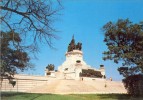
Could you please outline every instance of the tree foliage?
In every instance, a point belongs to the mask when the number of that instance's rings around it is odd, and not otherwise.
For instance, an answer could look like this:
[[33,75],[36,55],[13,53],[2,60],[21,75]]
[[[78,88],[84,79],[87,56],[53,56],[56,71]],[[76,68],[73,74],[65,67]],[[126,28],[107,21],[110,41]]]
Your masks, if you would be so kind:
[[102,78],[103,76],[100,71],[96,71],[92,69],[88,69],[87,71],[87,69],[83,69],[82,72],[81,74],[80,72],[80,76],[83,77],[91,77]]
[[2,28],[3,26],[2,31],[7,32],[5,31],[17,32],[25,35],[26,36],[30,34],[33,38],[34,44],[37,44],[37,41],[46,41],[51,47],[51,39],[56,37],[53,33],[55,30],[52,25],[52,22],[56,19],[54,19],[56,14],[57,15],[59,10],[62,8],[60,4],[59,0],[55,1],[49,0],[2,0],[0,8],[1,8],[1,17],[0,17]]
[[[129,21],[128,19],[124,20],[120,19],[115,23],[110,22],[106,24],[103,28],[103,29],[105,33],[105,37],[104,41],[108,47],[108,51],[104,52],[105,57],[102,59],[107,60],[107,59],[111,60],[114,60],[115,63],[117,63],[120,61],[121,61],[123,66],[117,70],[121,71],[119,72],[122,74],[126,77],[132,75],[134,75],[139,72],[143,72],[143,23],[141,23],[135,24]],[[129,68],[124,68],[127,67]]]
[[9,32],[5,33],[6,32],[2,32],[0,33],[1,37],[1,52],[0,56],[1,56],[0,62],[1,60],[0,75],[2,79],[4,77],[9,79],[10,80],[11,80],[14,74],[18,72],[17,71],[18,69],[22,71],[27,68],[31,67],[31,64],[29,64],[30,59],[26,51],[24,51],[24,49],[21,44],[20,44],[22,40],[19,35],[18,33]]
[[105,55],[103,59],[106,60],[112,60],[116,63],[118,63],[120,61],[122,62],[122,66],[118,68],[118,71],[125,77],[123,80],[124,85],[127,90],[128,93],[134,95],[138,96],[143,94],[143,84],[142,86],[143,80],[142,72],[143,74],[143,23],[141,22],[136,24],[129,21],[128,19],[124,20],[121,19],[116,22],[117,23],[110,22],[106,24],[103,28],[103,29],[105,33],[105,37],[104,41],[108,47],[108,51],[105,51],[104,54]]
[[50,71],[53,71],[55,67],[54,64],[48,64],[46,68],[47,69]]
[[135,75],[129,76],[124,79],[123,80],[124,85],[127,90],[128,94],[130,94],[134,96],[138,96],[143,95],[143,75],[139,74],[140,75]]

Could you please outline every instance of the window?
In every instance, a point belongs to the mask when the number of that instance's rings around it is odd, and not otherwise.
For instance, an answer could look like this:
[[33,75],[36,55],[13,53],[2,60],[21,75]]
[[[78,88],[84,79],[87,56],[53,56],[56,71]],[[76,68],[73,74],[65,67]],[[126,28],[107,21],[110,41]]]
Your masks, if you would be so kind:
[[66,71],[68,71],[68,68],[63,69]]
[[79,60],[77,60],[76,63],[81,63],[81,61]]

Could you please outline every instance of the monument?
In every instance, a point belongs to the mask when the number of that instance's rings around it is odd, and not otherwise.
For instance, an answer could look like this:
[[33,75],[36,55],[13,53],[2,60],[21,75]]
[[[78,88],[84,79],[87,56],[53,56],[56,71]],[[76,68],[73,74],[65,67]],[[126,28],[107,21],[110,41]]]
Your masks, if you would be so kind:
[[[82,45],[83,44],[79,42],[76,44],[74,37],[75,36],[73,36],[71,41],[68,46],[67,51],[65,54],[66,58],[66,59],[61,66],[58,67],[58,71],[56,72],[55,73],[55,77],[63,76],[60,78],[67,79],[71,79],[80,80],[84,78],[82,77],[91,78],[105,78],[105,72],[104,65],[102,65],[101,64],[100,69],[96,69],[91,67],[91,66],[86,64],[86,63],[83,59]],[[59,73],[57,76],[56,73]]]
[[76,43],[73,35],[73,37],[69,45],[68,46],[67,51],[65,54],[66,59],[63,63],[63,64],[58,67],[58,70],[54,71],[54,65],[52,64],[50,64],[46,67],[45,72],[45,76],[30,75],[26,75],[18,74],[14,76],[15,78],[15,80],[14,80],[16,83],[14,87],[11,85],[7,79],[3,79],[3,81],[1,89],[3,91],[9,91],[22,92],[39,93],[43,93],[66,94],[81,94],[98,93],[102,93],[100,94],[107,93],[127,93],[122,82],[116,82],[112,80],[112,78],[111,77],[109,81],[107,77],[105,80],[105,70],[104,65],[100,65],[100,68],[98,69],[93,68],[85,62],[83,58],[82,45],[80,42]]

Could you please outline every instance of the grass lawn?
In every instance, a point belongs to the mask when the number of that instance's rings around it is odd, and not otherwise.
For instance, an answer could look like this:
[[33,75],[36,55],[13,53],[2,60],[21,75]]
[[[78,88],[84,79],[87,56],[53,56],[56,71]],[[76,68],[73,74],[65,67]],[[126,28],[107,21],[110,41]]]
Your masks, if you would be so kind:
[[8,92],[2,92],[1,95],[1,100],[143,100],[143,97],[132,97],[126,94],[71,94],[67,95],[51,94],[45,94],[29,93],[24,93]]

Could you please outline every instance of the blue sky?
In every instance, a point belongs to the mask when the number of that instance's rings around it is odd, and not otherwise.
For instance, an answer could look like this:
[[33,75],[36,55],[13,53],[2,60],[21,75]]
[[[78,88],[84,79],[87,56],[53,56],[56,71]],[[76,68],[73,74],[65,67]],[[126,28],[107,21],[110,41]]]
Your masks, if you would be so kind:
[[24,73],[33,74],[44,75],[44,71],[46,66],[49,64],[53,64],[57,67],[56,68],[64,62],[65,58],[65,53],[67,49],[67,47],[72,38],[73,33],[76,41],[77,42],[82,42],[82,50],[84,55],[83,55],[85,62],[93,67],[98,69],[101,64],[104,64],[106,70],[106,74],[107,78],[112,77],[114,81],[115,80],[121,80],[122,76],[118,73],[117,69],[122,64],[114,64],[113,61],[103,61],[102,59],[103,55],[102,53],[107,50],[107,47],[103,41],[104,37],[104,32],[103,34],[102,28],[107,22],[111,21],[115,22],[119,19],[124,19],[129,18],[132,22],[137,23],[141,21],[143,21],[143,0],[64,0],[61,2],[64,8],[57,17],[57,21],[53,24],[53,27],[57,29],[60,32],[54,33],[61,37],[57,40],[53,40],[53,44],[56,49],[52,49],[47,46],[48,45],[41,44],[40,48],[41,52],[37,54],[37,56],[38,60],[32,60],[32,61],[35,65],[35,70],[30,70]]

